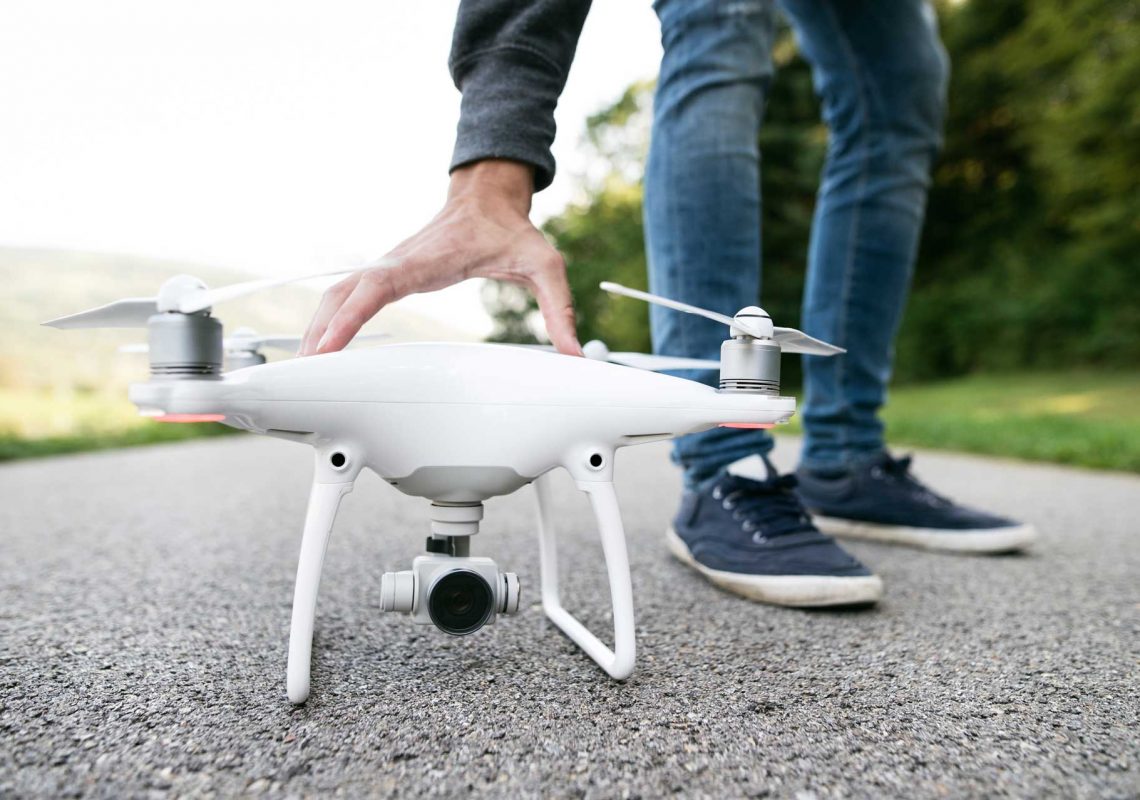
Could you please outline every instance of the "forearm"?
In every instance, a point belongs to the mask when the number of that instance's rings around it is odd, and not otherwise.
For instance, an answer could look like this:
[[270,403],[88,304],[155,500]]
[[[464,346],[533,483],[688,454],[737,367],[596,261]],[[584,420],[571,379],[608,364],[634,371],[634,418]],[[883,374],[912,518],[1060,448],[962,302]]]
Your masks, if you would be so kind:
[[590,5],[590,0],[462,0],[457,18],[449,64],[454,81],[463,96],[456,145],[451,164],[452,170],[486,159],[508,159],[533,166],[533,187],[538,192],[552,181],[555,165],[550,149],[555,135],[554,110],[566,81],[582,27]]

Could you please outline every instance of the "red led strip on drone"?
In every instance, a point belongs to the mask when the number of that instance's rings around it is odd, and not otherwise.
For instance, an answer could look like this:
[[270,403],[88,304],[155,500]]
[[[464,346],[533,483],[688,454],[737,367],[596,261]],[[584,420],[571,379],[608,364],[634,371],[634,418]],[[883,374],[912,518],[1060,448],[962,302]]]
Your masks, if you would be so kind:
[[220,422],[225,419],[225,414],[165,414],[152,418],[158,422],[181,423]]

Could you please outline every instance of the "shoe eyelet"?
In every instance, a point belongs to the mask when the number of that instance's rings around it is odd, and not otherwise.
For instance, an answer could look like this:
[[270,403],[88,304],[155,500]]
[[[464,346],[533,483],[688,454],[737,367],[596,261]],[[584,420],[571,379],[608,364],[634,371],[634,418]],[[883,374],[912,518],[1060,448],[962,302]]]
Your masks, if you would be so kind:
[[712,493],[712,497],[717,500],[721,500],[723,496],[722,489],[718,486],[713,489]]
[[759,532],[752,534],[752,541],[757,544],[764,544],[768,542],[767,537],[764,536]]
[[722,508],[725,510],[731,510],[735,507],[730,501],[726,500],[722,502]]

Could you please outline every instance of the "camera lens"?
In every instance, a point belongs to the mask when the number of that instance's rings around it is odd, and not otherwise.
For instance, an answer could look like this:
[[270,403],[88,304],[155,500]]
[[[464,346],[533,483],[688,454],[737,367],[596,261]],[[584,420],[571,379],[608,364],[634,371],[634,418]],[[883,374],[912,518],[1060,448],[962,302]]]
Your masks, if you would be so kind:
[[483,577],[471,570],[457,569],[449,572],[438,578],[429,590],[428,607],[430,618],[440,630],[453,635],[469,634],[481,628],[491,616],[494,606],[494,595],[491,587]]

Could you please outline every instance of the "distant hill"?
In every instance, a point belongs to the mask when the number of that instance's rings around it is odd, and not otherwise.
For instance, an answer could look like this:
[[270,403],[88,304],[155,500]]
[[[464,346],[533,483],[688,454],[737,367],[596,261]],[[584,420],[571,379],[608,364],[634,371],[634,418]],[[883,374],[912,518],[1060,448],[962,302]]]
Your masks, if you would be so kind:
[[[0,387],[25,390],[80,391],[113,391],[146,375],[146,357],[118,354],[115,349],[122,343],[145,341],[146,330],[62,331],[40,326],[44,320],[100,305],[121,297],[154,295],[165,278],[178,273],[195,274],[212,287],[262,277],[198,264],[121,255],[45,249],[0,248]],[[263,333],[301,333],[318,304],[319,292],[303,286],[285,286],[230,302],[217,310],[229,333],[245,325]],[[364,331],[389,333],[395,341],[426,340],[471,341],[472,336],[395,305],[381,311]],[[271,358],[289,357],[266,351]]]

